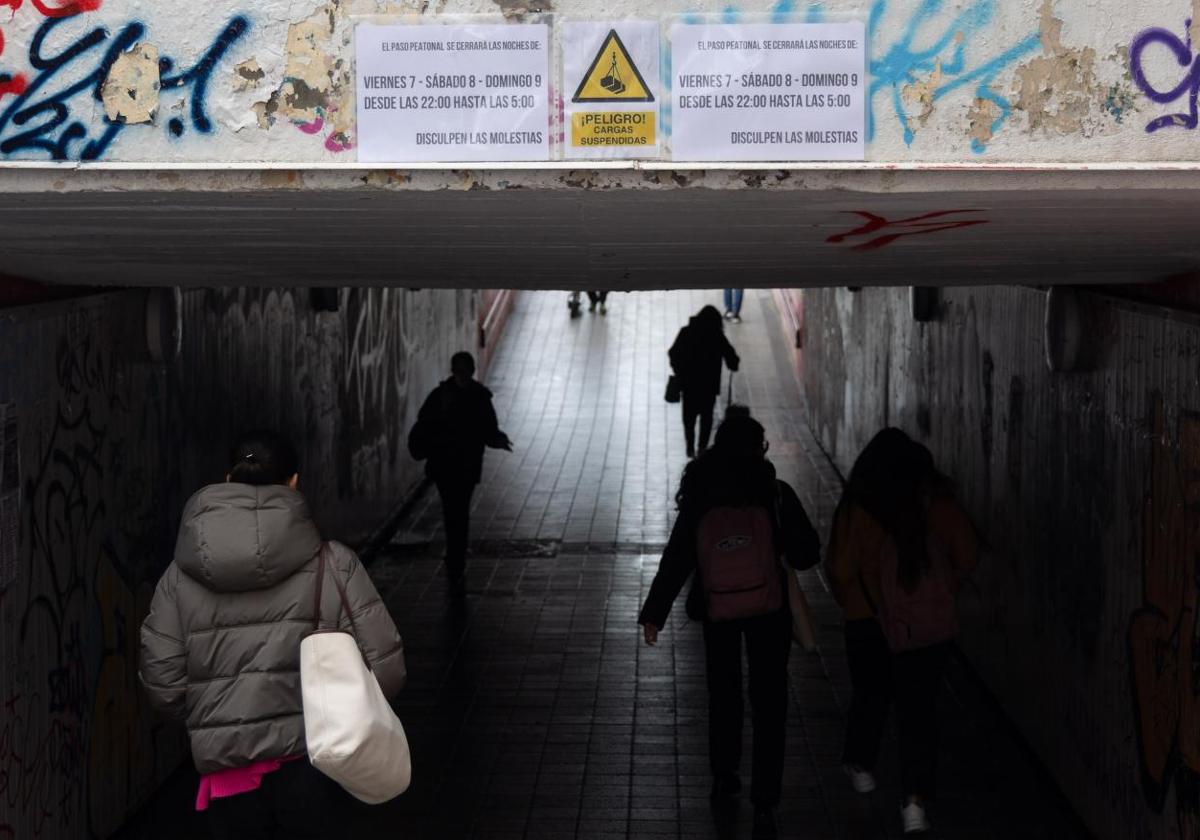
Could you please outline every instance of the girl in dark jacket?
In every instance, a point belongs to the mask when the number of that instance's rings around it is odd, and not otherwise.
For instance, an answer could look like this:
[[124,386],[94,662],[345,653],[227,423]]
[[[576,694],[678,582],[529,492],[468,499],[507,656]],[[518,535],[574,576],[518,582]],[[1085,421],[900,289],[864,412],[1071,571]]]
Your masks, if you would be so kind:
[[682,410],[688,458],[695,456],[695,429],[697,418],[700,423],[699,451],[703,452],[707,448],[712,428],[714,407],[721,388],[722,362],[732,371],[738,370],[739,358],[724,334],[722,316],[714,306],[704,306],[680,331],[669,352],[669,361],[682,393]]
[[353,551],[339,543],[323,543],[298,487],[297,457],[292,445],[272,432],[247,433],[234,448],[226,482],[201,488],[185,505],[173,562],[160,580],[141,632],[142,655],[140,677],[153,705],[168,716],[186,722],[193,759],[202,779],[195,807],[207,811],[215,838],[326,838],[338,835],[335,811],[341,790],[308,763],[299,673],[300,641],[317,627],[350,630],[351,616],[342,611],[337,586],[323,586],[319,612],[314,607],[319,552],[326,552],[326,575],[336,575],[345,590],[359,645],[387,697],[395,697],[407,677],[402,642],[387,609]]
[[[709,741],[714,801],[732,797],[742,787],[738,774],[742,737],[741,650],[744,638],[747,651],[753,719],[753,772],[751,797],[756,807],[756,825],[762,828],[774,827],[773,811],[780,798],[784,755],[786,710],[788,699],[786,670],[791,641],[791,616],[786,595],[777,611],[722,623],[708,620],[703,588],[697,579],[686,602],[689,617],[703,622],[709,694]],[[686,467],[677,496],[679,513],[639,619],[647,645],[654,645],[676,597],[698,565],[698,533],[705,514],[718,507],[765,507],[774,522],[774,552],[798,571],[818,564],[821,543],[792,487],[776,478],[774,467],[765,457],[767,446],[763,427],[743,411],[730,414],[717,430],[714,447]],[[790,574],[779,564],[778,575]]]

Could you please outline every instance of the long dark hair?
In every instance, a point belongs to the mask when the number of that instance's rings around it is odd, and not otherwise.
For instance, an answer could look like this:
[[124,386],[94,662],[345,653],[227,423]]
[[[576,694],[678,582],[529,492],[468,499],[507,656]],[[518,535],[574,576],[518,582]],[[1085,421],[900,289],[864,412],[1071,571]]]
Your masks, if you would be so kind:
[[686,466],[675,499],[680,510],[700,511],[721,504],[773,503],[775,473],[774,468],[765,457],[765,431],[762,425],[750,416],[748,410],[738,406],[731,406],[715,434],[713,446]]
[[893,540],[897,552],[899,584],[910,593],[929,570],[931,562],[928,549],[928,510],[931,499],[951,492],[949,480],[936,469],[931,451],[899,429],[888,427],[876,434],[856,460],[838,508],[839,515],[847,503],[855,502],[874,518]]
[[278,433],[268,430],[252,430],[241,435],[230,450],[229,481],[252,485],[286,484],[299,470],[299,460],[297,452],[291,442]]

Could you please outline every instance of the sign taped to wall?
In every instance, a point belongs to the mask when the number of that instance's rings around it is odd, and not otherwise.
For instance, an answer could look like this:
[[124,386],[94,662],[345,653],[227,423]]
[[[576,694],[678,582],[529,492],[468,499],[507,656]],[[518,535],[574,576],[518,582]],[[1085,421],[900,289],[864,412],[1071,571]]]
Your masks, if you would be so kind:
[[671,154],[675,161],[727,161],[863,160],[865,156],[865,33],[862,21],[827,23],[735,23],[674,24],[669,32],[672,52],[672,105]]
[[370,162],[478,161],[537,161],[549,159],[549,27],[545,24],[360,24],[356,26],[356,87],[359,161]]
[[656,21],[567,22],[563,26],[563,86],[574,93],[564,105],[567,130],[566,156],[574,158],[653,158],[659,155],[659,54],[660,30]]

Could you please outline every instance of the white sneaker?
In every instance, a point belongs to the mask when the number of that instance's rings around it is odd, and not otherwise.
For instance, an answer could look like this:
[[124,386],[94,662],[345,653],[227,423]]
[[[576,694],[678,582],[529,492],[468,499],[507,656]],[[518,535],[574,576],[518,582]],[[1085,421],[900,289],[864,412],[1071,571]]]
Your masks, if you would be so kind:
[[876,781],[873,774],[855,765],[849,764],[844,764],[843,769],[850,780],[853,788],[858,794],[868,794],[872,792],[876,789]]
[[931,826],[923,806],[916,802],[910,802],[900,809],[904,835],[925,833],[929,831]]

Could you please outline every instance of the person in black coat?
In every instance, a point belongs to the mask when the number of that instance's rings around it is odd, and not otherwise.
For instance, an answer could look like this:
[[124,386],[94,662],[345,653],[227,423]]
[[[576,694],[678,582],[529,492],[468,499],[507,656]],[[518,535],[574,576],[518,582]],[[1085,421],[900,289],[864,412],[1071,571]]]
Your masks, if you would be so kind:
[[[713,800],[729,799],[742,787],[738,772],[742,739],[742,644],[744,638],[748,661],[753,724],[753,771],[751,796],[756,808],[756,825],[774,826],[773,810],[780,798],[783,769],[787,702],[787,663],[791,645],[792,619],[787,596],[777,612],[724,622],[708,621],[704,594],[698,572],[698,532],[702,518],[713,508],[761,506],[769,511],[774,522],[775,550],[796,570],[810,569],[820,561],[820,540],[794,490],[785,482],[777,479],[774,467],[765,456],[767,445],[763,427],[744,410],[733,406],[717,431],[714,447],[686,466],[677,497],[679,513],[639,618],[647,645],[654,645],[674,602],[690,575],[694,580],[686,605],[688,617],[703,622],[709,696],[709,741]],[[787,593],[785,568],[779,564],[783,592]]]
[[442,502],[446,537],[445,565],[454,590],[459,593],[463,592],[471,499],[476,485],[481,481],[484,450],[488,447],[512,451],[512,445],[506,434],[500,430],[490,390],[474,379],[475,363],[470,353],[462,352],[453,355],[451,363],[452,376],[438,385],[422,405],[408,442],[411,455],[419,460],[426,459],[426,474],[435,483]]
[[695,456],[695,426],[698,418],[700,422],[699,450],[703,452],[707,448],[711,432],[716,399],[721,390],[722,362],[733,372],[739,369],[739,357],[725,336],[721,313],[711,305],[702,308],[678,334],[669,352],[670,364],[682,392],[682,410],[688,458]]

